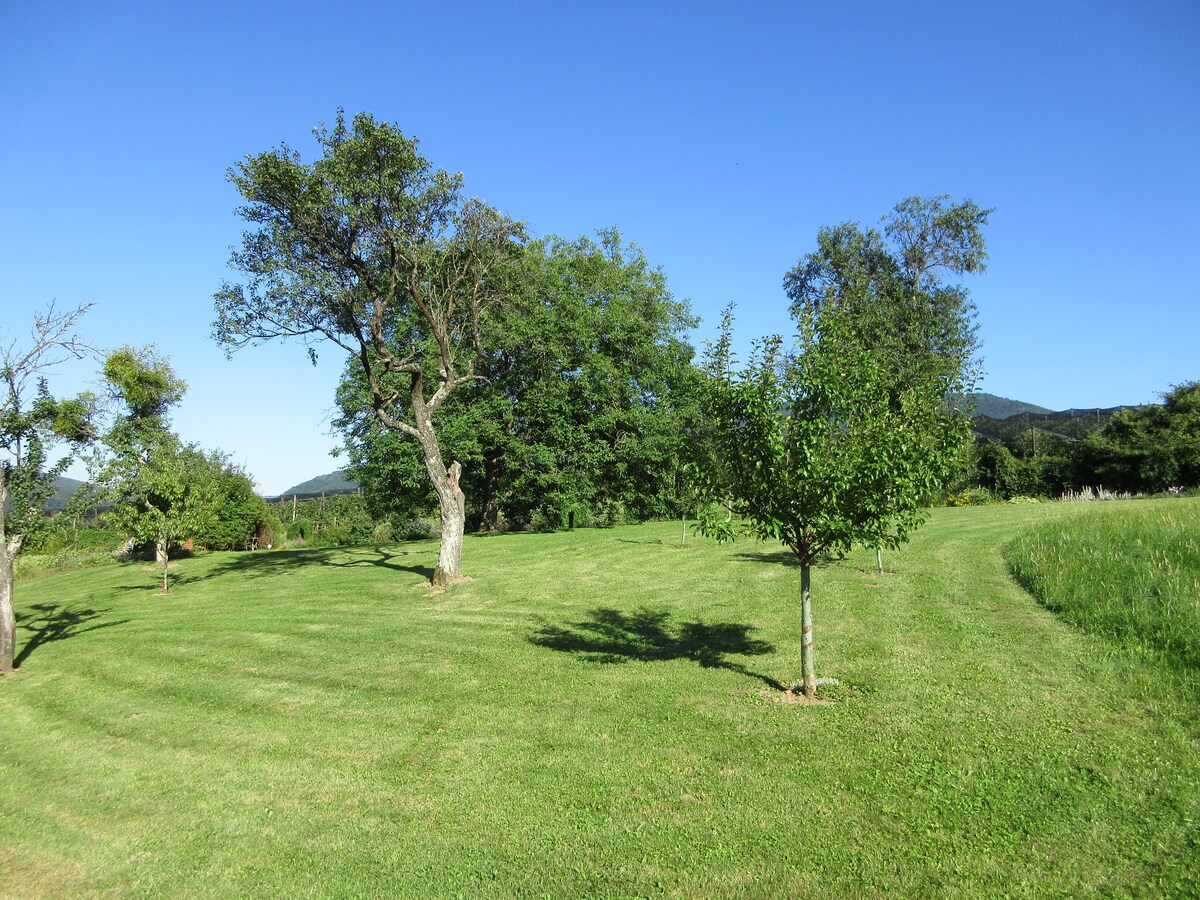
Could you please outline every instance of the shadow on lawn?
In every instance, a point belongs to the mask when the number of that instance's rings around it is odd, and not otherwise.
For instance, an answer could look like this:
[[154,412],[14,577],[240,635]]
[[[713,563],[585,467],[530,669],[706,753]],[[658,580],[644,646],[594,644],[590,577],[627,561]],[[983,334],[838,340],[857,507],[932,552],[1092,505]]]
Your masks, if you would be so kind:
[[126,623],[128,619],[116,621],[96,621],[112,610],[74,609],[52,603],[32,604],[32,612],[17,613],[15,617],[18,627],[24,629],[29,636],[14,659],[14,667],[19,668],[32,653],[44,644],[73,637],[83,633]]
[[[168,578],[171,589],[226,575],[235,574],[250,578],[284,576],[312,566],[322,566],[348,569],[352,568],[375,567],[418,575],[425,580],[431,580],[434,573],[433,567],[396,561],[411,555],[406,551],[396,551],[378,547],[359,546],[355,547],[260,551],[231,554],[217,563],[209,571],[198,574],[173,574]],[[156,590],[160,588],[160,583],[156,582],[129,588]],[[428,556],[429,549],[410,554],[414,556]]]
[[[790,549],[785,548],[777,550],[766,550],[758,552],[748,551],[736,553],[734,557],[740,561],[773,564],[799,568],[800,564],[795,554]],[[818,569],[823,569],[832,565],[835,561],[822,555],[812,562],[811,568]]]
[[775,651],[771,644],[749,636],[754,626],[738,623],[705,623],[693,621],[673,625],[669,611],[644,609],[628,614],[608,607],[590,610],[588,619],[563,626],[546,624],[528,637],[530,643],[558,651],[578,654],[592,663],[622,663],[630,660],[647,661],[690,659],[705,668],[721,668],[757,679],[778,690],[783,690],[784,686],[772,678],[750,670],[741,664],[727,659],[727,654],[762,655]]

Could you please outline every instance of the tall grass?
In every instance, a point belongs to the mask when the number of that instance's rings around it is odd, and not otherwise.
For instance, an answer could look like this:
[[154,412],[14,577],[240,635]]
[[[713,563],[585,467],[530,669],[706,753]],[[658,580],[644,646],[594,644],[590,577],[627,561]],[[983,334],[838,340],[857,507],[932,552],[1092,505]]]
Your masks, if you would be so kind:
[[1076,514],[1044,522],[1018,537],[1006,547],[1006,557],[1017,579],[1047,607],[1079,627],[1157,652],[1172,664],[1190,669],[1200,668],[1200,500],[1188,499],[1125,503],[1081,510]]

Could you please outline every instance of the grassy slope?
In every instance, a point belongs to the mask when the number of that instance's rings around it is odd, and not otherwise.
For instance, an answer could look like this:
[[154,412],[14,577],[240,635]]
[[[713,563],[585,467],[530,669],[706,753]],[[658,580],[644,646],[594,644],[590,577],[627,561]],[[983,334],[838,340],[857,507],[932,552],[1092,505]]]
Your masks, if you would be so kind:
[[72,610],[76,623],[32,649],[16,678],[0,682],[0,889],[28,897],[82,892],[326,896],[554,894],[806,895],[1159,893],[1197,889],[1195,832],[1200,779],[1194,706],[1156,686],[1157,671],[1058,621],[1011,581],[998,548],[1031,520],[1059,514],[1058,506],[941,510],[880,578],[867,554],[814,573],[818,674],[838,676],[863,695],[834,707],[804,708],[770,702],[760,688],[799,675],[797,572],[769,545],[678,545],[678,525],[468,539],[466,568],[478,580],[437,594],[419,585],[435,555],[432,543],[351,552],[303,551],[214,556],[181,562],[176,593],[158,596],[151,574],[130,567],[43,578],[19,587],[20,640]]

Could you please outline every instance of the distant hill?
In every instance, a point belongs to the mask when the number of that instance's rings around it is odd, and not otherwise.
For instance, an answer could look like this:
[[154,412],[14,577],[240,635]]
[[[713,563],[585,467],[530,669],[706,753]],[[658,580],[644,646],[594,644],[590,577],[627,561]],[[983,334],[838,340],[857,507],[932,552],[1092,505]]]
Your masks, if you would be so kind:
[[1028,403],[1014,400],[987,393],[976,393],[969,396],[969,400],[973,405],[972,417],[988,417],[993,419],[1002,420],[1013,416],[1027,413],[1036,414],[1048,414],[1053,410]]
[[64,508],[78,489],[84,486],[84,482],[74,479],[60,476],[55,479],[54,483],[55,493],[47,503],[47,510],[60,510]]
[[1090,409],[1072,409],[1056,412],[1024,412],[1002,418],[976,414],[972,421],[972,428],[979,436],[1012,445],[1021,435],[1031,430],[1067,440],[1078,440],[1103,427],[1115,412],[1136,407],[1119,406],[1110,408]]
[[308,495],[353,493],[359,489],[358,484],[348,479],[342,469],[327,474],[315,477],[293,486],[282,492],[279,496],[284,497],[290,497],[294,495]]
[[[48,500],[45,507],[48,512],[58,512],[65,508],[78,489],[84,486],[84,482],[74,479],[60,476],[54,479],[54,493]],[[11,509],[11,497],[6,501],[5,510]]]

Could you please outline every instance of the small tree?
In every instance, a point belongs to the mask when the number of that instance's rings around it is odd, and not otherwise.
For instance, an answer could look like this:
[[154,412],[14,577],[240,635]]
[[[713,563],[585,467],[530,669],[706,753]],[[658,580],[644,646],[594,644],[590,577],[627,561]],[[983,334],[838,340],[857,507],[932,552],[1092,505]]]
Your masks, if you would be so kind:
[[215,338],[231,349],[275,338],[323,339],[345,350],[359,369],[369,409],[384,428],[418,442],[441,516],[441,545],[433,582],[450,583],[459,577],[466,512],[461,461],[446,462],[434,419],[451,395],[478,380],[476,365],[483,351],[483,336],[491,308],[508,296],[501,274],[505,263],[519,254],[523,228],[480,201],[462,198],[462,175],[436,170],[417,151],[417,141],[363,113],[348,127],[340,110],[333,130],[315,130],[323,156],[308,166],[288,147],[246,158],[228,176],[249,204],[238,212],[252,227],[230,264],[249,278],[247,284],[228,284],[216,293]]
[[50,394],[43,372],[69,359],[82,357],[91,349],[72,332],[77,321],[90,306],[85,304],[66,312],[57,312],[52,304],[44,314],[35,317],[31,344],[23,347],[14,339],[0,347],[0,465],[0,675],[13,672],[15,656],[14,563],[24,544],[46,526],[45,504],[54,491],[54,478],[65,470],[72,457],[68,453],[52,464],[49,455],[52,444],[63,439],[78,448],[91,439],[92,398],[85,395],[72,400],[56,401]]
[[[701,404],[707,422],[706,439],[717,458],[715,465],[696,467],[697,480],[707,498],[723,505],[700,516],[700,531],[725,541],[739,532],[780,541],[794,553],[801,567],[802,690],[810,699],[816,692],[810,581],[810,566],[822,553],[840,558],[854,545],[896,549],[922,521],[924,506],[958,470],[960,453],[970,435],[966,416],[946,403],[948,388],[962,389],[961,383],[948,384],[940,365],[911,362],[901,383],[887,354],[865,343],[854,315],[847,306],[832,304],[801,311],[795,348],[787,350],[778,336],[757,344],[748,367],[735,373],[731,363],[730,315],[726,315],[720,339],[708,354]],[[746,517],[741,523],[726,514],[727,509]]]
[[184,540],[199,535],[212,525],[220,495],[219,480],[205,454],[195,445],[182,445],[175,441],[163,441],[150,456],[136,461],[115,488],[113,522],[138,543],[153,543],[156,551],[156,562],[161,568],[161,585],[164,593],[169,590],[168,573],[170,552]]
[[213,516],[219,491],[215,468],[198,446],[184,444],[169,429],[168,410],[181,399],[187,387],[167,362],[151,348],[123,348],[111,354],[105,362],[104,373],[111,395],[121,410],[101,440],[108,455],[100,476],[100,490],[114,503],[114,522],[137,542],[152,542],[156,549],[156,563],[162,567],[162,590],[167,592],[169,553],[179,540],[201,533]]

